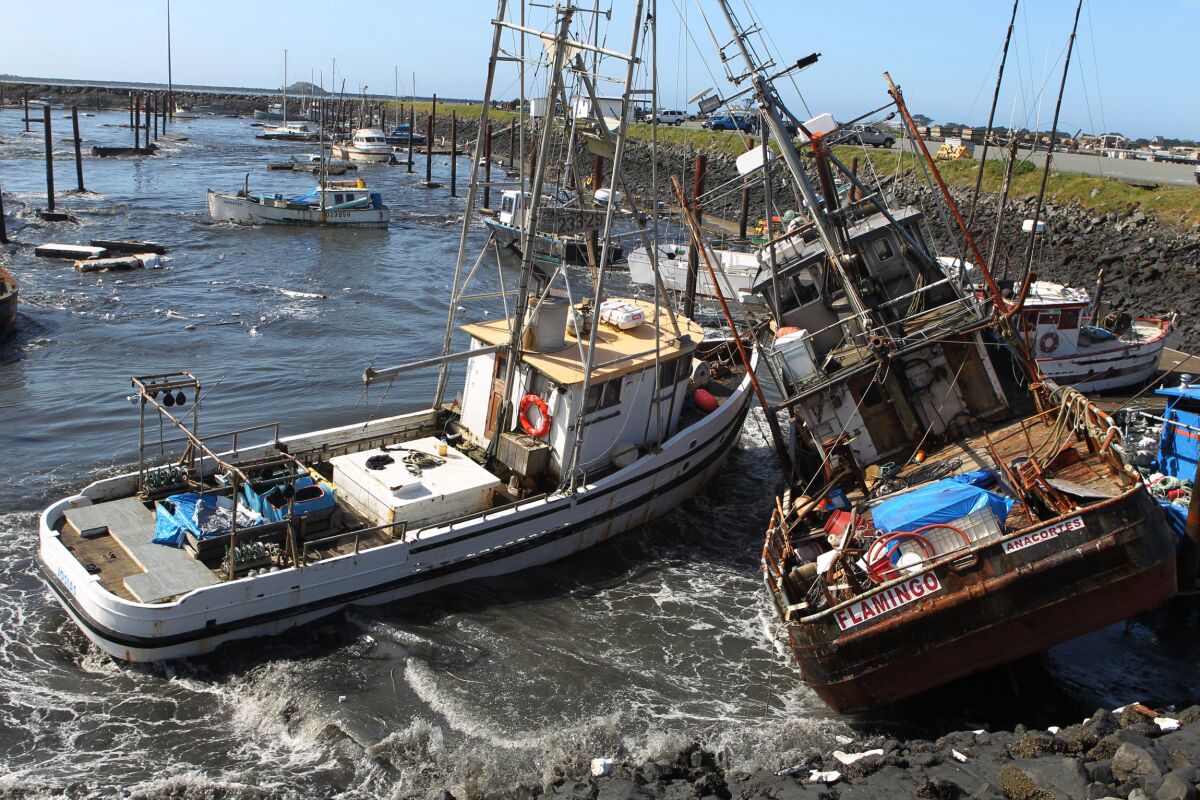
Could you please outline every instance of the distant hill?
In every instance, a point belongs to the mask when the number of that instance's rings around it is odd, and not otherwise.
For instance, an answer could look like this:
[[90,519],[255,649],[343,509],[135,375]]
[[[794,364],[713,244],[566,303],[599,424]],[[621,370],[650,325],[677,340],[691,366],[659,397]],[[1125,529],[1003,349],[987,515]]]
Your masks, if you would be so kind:
[[287,93],[291,95],[320,96],[324,96],[328,93],[320,87],[308,82],[302,81],[298,81],[287,87]]

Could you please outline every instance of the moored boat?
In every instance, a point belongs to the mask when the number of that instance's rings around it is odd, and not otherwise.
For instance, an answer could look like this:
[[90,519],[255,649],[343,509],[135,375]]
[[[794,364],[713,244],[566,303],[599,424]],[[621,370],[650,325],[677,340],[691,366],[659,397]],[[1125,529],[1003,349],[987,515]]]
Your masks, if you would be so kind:
[[383,203],[381,194],[369,190],[362,179],[354,181],[329,181],[300,196],[287,197],[282,194],[255,194],[245,190],[235,193],[219,193],[208,189],[207,202],[210,219],[215,222],[228,222],[250,225],[273,224],[310,226],[387,227],[390,220],[390,208]]
[[[39,560],[47,581],[69,616],[102,651],[130,662],[201,655],[234,640],[282,632],[350,606],[384,603],[476,578],[502,574],[563,558],[668,513],[715,476],[738,439],[748,407],[753,355],[738,364],[726,344],[704,345],[700,325],[677,316],[669,306],[608,294],[603,269],[595,282],[572,288],[565,268],[542,273],[529,252],[522,258],[517,289],[500,293],[511,310],[503,318],[458,325],[459,304],[497,299],[465,253],[475,233],[473,212],[480,178],[473,176],[464,211],[442,352],[415,362],[363,373],[367,384],[389,383],[408,371],[437,368],[437,387],[424,410],[281,438],[278,423],[259,427],[267,441],[252,445],[253,430],[204,438],[198,434],[200,381],[184,371],[133,378],[142,434],[161,422],[182,434],[176,454],[140,447],[137,471],[94,483],[48,507],[40,517]],[[566,42],[587,38],[570,29],[574,8],[556,8],[555,63],[544,91],[552,99],[564,90]],[[444,404],[453,365],[466,363],[460,400]],[[501,2],[491,59],[499,59],[500,29],[514,26]],[[703,396],[689,386],[699,359],[708,385]],[[480,124],[486,124],[494,77],[489,69]],[[541,194],[546,167],[537,167],[530,181],[533,195]],[[623,105],[633,108],[632,69],[623,86]],[[615,146],[614,176],[621,178],[622,127]],[[603,248],[611,246],[611,224],[598,233]],[[525,222],[536,231],[540,209],[533,208]],[[552,132],[548,126],[541,132],[540,148],[548,149]]]
[[333,154],[339,158],[358,163],[391,163],[396,160],[391,146],[387,142],[384,131],[376,128],[364,128],[354,130],[350,142],[333,145]]
[[[712,247],[711,251],[719,264],[718,281],[724,297],[737,298],[751,294],[764,269],[756,253]],[[688,262],[688,246],[676,243],[666,243],[658,248],[658,266],[664,288],[678,292],[684,292],[687,284]],[[650,257],[645,248],[639,247],[630,252],[627,261],[631,281],[637,284],[650,287],[656,285]],[[715,296],[712,280],[705,270],[698,269],[696,280],[696,294],[707,297]]]

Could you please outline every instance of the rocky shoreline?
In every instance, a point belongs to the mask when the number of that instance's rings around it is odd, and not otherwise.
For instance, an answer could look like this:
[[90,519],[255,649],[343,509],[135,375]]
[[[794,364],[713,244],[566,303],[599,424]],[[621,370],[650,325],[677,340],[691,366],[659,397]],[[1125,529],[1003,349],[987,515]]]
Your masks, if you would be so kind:
[[[566,800],[677,800],[706,797],[728,800],[815,798],[830,800],[907,797],[953,800],[960,798],[1031,800],[1123,798],[1130,800],[1196,800],[1200,778],[1200,706],[1155,711],[1137,703],[1115,711],[1099,710],[1081,723],[1039,731],[1017,726],[1011,731],[978,729],[951,733],[932,740],[902,740],[884,735],[838,738],[840,748],[810,753],[800,762],[777,772],[739,770],[697,742],[669,757],[642,761],[600,758],[593,761],[591,775],[565,777],[542,786],[520,787],[493,796],[562,798]],[[440,800],[454,797],[447,789]]]

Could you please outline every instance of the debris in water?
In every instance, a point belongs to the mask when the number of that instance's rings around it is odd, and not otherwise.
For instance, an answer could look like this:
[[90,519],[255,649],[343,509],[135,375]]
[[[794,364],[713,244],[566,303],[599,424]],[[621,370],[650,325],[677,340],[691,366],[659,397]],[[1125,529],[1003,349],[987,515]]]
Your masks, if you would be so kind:
[[605,756],[600,758],[594,758],[591,762],[591,774],[595,777],[604,777],[609,775],[613,772],[614,760]]
[[960,762],[966,763],[968,759],[967,756],[953,748],[951,752],[953,758]]

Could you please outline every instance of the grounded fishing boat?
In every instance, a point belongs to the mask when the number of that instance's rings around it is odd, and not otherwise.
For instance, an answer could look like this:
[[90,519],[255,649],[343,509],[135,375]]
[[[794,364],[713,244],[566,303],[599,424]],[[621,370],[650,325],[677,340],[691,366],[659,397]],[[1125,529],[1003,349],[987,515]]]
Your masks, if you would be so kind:
[[[804,164],[783,122],[796,119],[785,109],[771,82],[798,67],[771,76],[752,56],[756,49],[725,0],[720,1],[736,53],[721,56],[731,83],[751,90],[796,191],[802,196],[810,220],[773,248],[769,279],[758,288],[776,316],[776,340],[767,354],[800,434],[794,483],[777,499],[763,549],[763,575],[804,678],[825,701],[839,711],[858,711],[905,698],[964,675],[1015,659],[1159,605],[1176,593],[1176,539],[1129,464],[1113,420],[1075,391],[1043,377],[1014,327],[1023,305],[1003,298],[906,110],[901,92],[892,84],[891,99],[928,167],[988,288],[994,308],[988,310],[946,273],[922,240],[919,211],[894,207],[864,186],[813,131],[818,119],[798,125],[814,156]],[[994,324],[1011,343],[1031,377],[1038,413],[1013,423],[1011,405],[984,350],[980,332]],[[856,187],[844,202],[833,189],[834,168]]]
[[388,143],[383,130],[374,128],[355,129],[350,143],[334,144],[333,149],[334,156],[353,162],[362,163],[390,163],[395,161],[395,156],[391,147]]
[[250,225],[273,224],[315,226],[387,227],[391,218],[390,209],[384,204],[380,193],[370,191],[362,179],[354,181],[325,181],[306,194],[290,198],[280,194],[252,194],[247,189],[234,193],[219,193],[208,189],[207,202],[210,218],[214,222],[228,222]]
[[[388,382],[409,369],[440,368],[432,404],[419,411],[281,439],[278,423],[203,439],[198,433],[200,382],[186,371],[133,378],[141,419],[138,471],[96,482],[48,507],[41,516],[39,562],[57,598],[82,631],[106,653],[133,662],[199,655],[231,640],[278,633],[352,605],[383,603],[474,578],[501,574],[556,560],[666,514],[716,474],[741,434],[752,375],[730,358],[728,345],[705,346],[700,327],[656,302],[606,297],[603,266],[595,283],[573,287],[565,267],[545,275],[526,254],[516,290],[501,292],[514,310],[506,318],[457,326],[458,304],[491,298],[466,256],[479,178],[471,178],[441,355],[364,375],[367,383]],[[589,74],[564,69],[573,7],[558,7],[546,96],[557,97],[567,79],[590,82]],[[179,459],[152,463],[145,433],[160,422],[182,435]],[[500,1],[480,124],[486,124],[502,31],[526,33]],[[460,404],[443,405],[452,363],[467,362]],[[688,388],[697,360],[714,373],[703,397]],[[632,108],[635,52],[619,57],[628,67],[622,93],[624,107]],[[620,181],[625,125],[616,133],[614,175]],[[611,248],[613,208],[599,237],[601,249]],[[536,168],[531,179],[532,194],[541,193],[545,167]],[[547,125],[537,145],[544,156],[553,133]],[[456,334],[470,343],[461,353],[449,350]],[[525,224],[537,231],[539,208],[531,208]],[[268,440],[256,447],[246,442],[257,428]],[[595,48],[601,70],[613,51]],[[587,51],[586,36],[575,35],[571,45]],[[640,2],[632,30],[642,30]]]
[[19,285],[15,278],[4,268],[0,266],[0,336],[6,335],[14,328],[18,310]]

